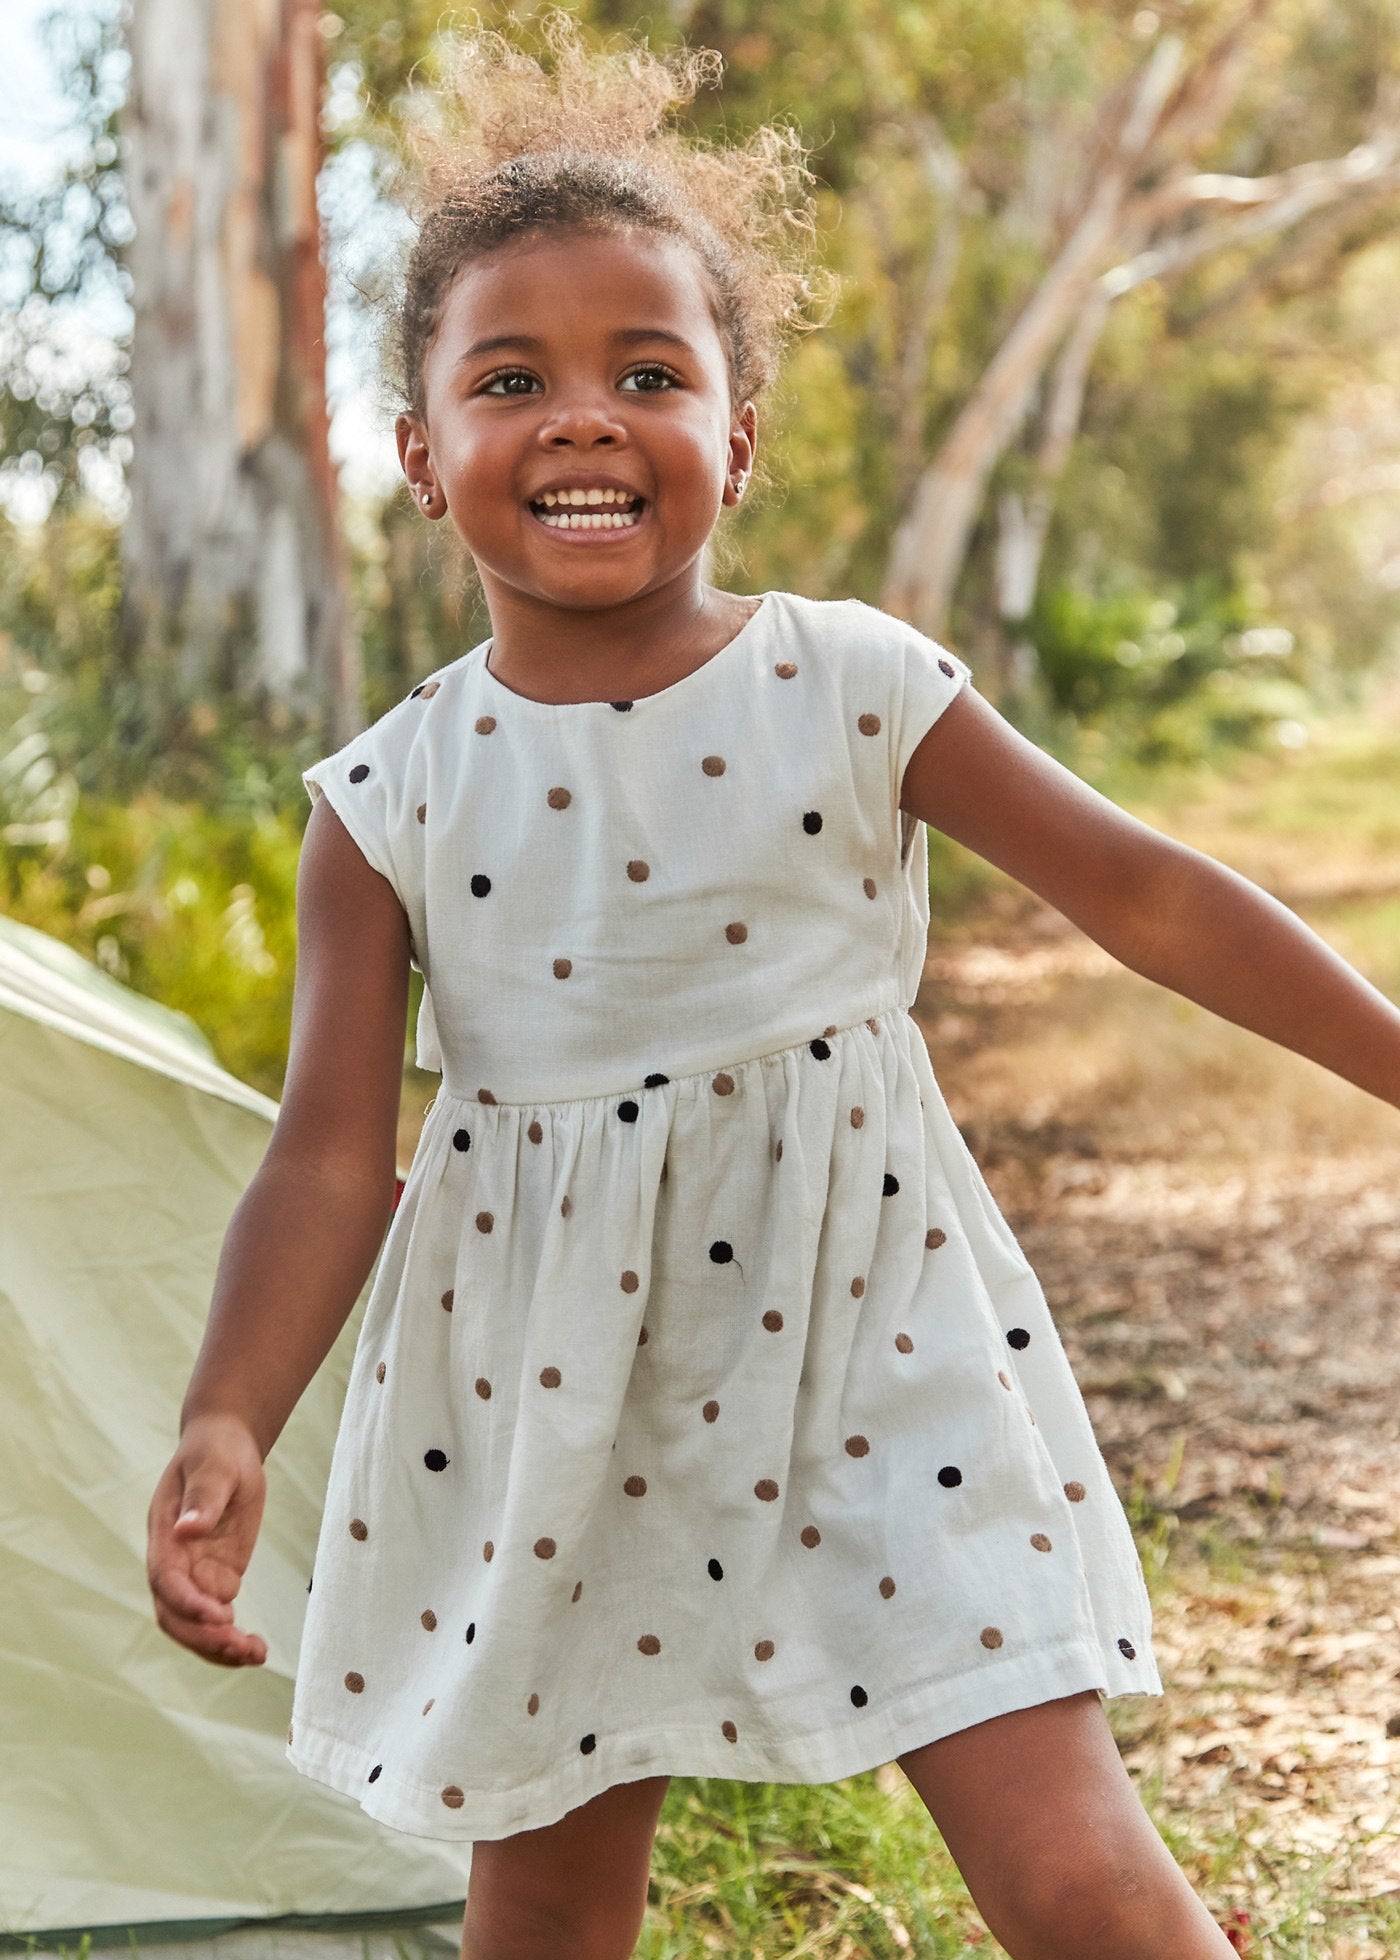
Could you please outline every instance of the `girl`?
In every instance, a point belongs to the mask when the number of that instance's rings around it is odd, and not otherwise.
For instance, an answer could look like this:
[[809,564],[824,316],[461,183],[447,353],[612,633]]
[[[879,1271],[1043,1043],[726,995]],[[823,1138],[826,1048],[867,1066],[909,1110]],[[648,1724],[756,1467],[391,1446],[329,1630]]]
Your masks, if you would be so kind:
[[[263,1460],[343,1323],[380,1247],[329,1480],[288,1740],[289,1761],[400,1831],[474,1843],[463,1960],[621,1960],[642,1924],[651,1842],[670,1775],[828,1782],[898,1759],[946,1840],[990,1929],[1017,1960],[1201,1960],[1233,1951],[1147,1818],[1116,1751],[1100,1697],[1161,1693],[1138,1554],[1039,1286],[948,1115],[910,1008],[926,951],[928,822],[1005,868],[1133,968],[1400,1105],[1400,1014],[1283,907],[1232,872],[1133,821],[1019,736],[971,690],[962,660],[865,604],[720,591],[702,573],[712,527],[746,493],[777,336],[802,306],[800,161],[780,131],[710,154],[659,131],[713,65],[695,57],[589,57],[558,24],[552,73],[480,35],[463,56],[480,135],[421,222],[398,315],[400,461],[425,520],[451,519],[479,568],[493,635],[438,670],[340,752],[313,765],[298,900],[300,949],[286,1094],[267,1156],[231,1224],[176,1450],[151,1503],[149,1571],[161,1627],[213,1663],[260,1665],[266,1645],[232,1618],[263,1506]],[[444,1078],[390,1223],[409,966],[424,974],[417,1061]]]

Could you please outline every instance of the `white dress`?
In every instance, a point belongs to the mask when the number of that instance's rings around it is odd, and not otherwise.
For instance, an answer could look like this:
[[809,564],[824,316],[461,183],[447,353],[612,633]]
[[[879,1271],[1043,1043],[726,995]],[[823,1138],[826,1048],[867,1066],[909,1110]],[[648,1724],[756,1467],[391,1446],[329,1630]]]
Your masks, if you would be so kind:
[[633,702],[536,703],[495,679],[483,644],[443,667],[349,744],[304,772],[404,904],[424,985],[416,1059],[442,1074],[368,1297],[331,1469],[298,1666],[288,1760],[392,1828],[437,1839],[490,1840],[548,1824],[611,1785],[662,1773],[784,1782],[835,1781],[998,1714],[1079,1691],[1160,1694],[1147,1594],[1134,1541],[1038,1283],[952,1121],[911,1015],[928,934],[927,833],[898,809],[903,771],[920,739],[970,677],[961,660],[872,607],[770,592],[732,642],[678,683]]

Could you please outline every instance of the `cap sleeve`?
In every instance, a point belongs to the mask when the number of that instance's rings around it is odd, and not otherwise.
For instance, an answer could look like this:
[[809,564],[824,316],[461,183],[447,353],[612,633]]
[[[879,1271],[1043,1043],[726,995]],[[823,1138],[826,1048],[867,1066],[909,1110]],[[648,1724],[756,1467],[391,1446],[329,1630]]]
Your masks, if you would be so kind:
[[898,703],[895,744],[895,782],[902,786],[907,766],[923,737],[972,678],[970,667],[958,656],[910,626],[903,625],[898,640]]
[[414,849],[413,807],[418,770],[414,739],[420,718],[404,714],[408,703],[402,701],[335,753],[307,767],[301,776],[313,806],[323,795],[351,835],[367,862],[394,887],[402,905],[409,911],[417,883],[416,871],[422,851]]

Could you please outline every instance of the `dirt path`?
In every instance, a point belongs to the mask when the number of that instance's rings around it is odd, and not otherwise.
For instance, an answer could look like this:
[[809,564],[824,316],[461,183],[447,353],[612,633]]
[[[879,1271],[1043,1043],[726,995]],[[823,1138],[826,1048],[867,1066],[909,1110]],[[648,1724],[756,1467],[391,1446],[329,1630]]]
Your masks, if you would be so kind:
[[[1241,1867],[1240,1902],[1270,1889],[1270,1861],[1295,1853],[1336,1859],[1321,1879],[1324,1899],[1400,1897],[1400,1336],[1400,1116],[1360,1092],[1126,973],[1052,912],[1012,894],[973,934],[934,934],[917,1012],[952,1110],[1042,1281],[1117,1487],[1144,1531],[1165,1699],[1115,1704],[1113,1722],[1155,1815],[1188,1813],[1202,1843],[1238,1834],[1251,1848]],[[1327,1950],[1359,1956],[1384,1949],[1359,1942]]]

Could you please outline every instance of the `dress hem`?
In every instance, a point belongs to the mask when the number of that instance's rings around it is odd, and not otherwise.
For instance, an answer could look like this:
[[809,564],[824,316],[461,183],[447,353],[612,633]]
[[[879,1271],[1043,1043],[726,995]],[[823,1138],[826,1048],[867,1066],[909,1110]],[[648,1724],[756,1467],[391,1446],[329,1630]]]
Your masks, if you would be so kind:
[[934,1740],[1006,1713],[1093,1688],[1108,1697],[1164,1694],[1150,1648],[1140,1651],[1130,1679],[1126,1663],[1109,1661],[1091,1641],[1079,1640],[1061,1648],[975,1669],[953,1681],[928,1684],[877,1714],[798,1736],[786,1733],[746,1747],[725,1741],[718,1726],[680,1725],[614,1735],[572,1771],[509,1790],[464,1791],[460,1806],[447,1812],[439,1790],[382,1775],[378,1787],[365,1788],[366,1749],[299,1721],[285,1757],[298,1772],[355,1800],[367,1817],[404,1834],[444,1841],[490,1841],[549,1825],[609,1787],[658,1775],[781,1783],[827,1783],[864,1773]]

